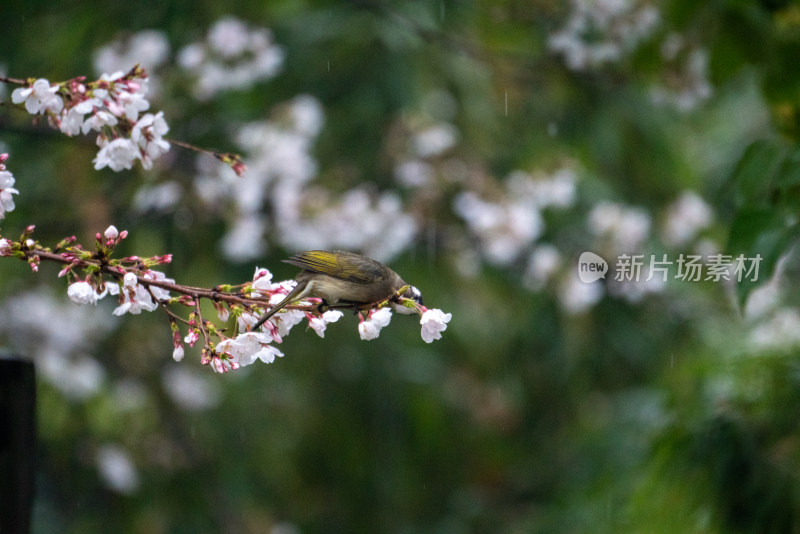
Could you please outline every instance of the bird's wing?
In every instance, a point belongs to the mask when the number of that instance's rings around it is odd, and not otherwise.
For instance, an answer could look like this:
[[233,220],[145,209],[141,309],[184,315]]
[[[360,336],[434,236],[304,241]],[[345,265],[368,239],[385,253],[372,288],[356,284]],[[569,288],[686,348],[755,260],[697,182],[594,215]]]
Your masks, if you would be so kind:
[[380,264],[372,259],[355,254],[341,251],[334,252],[315,250],[300,253],[288,259],[282,261],[306,270],[335,277],[340,279],[358,283],[369,283],[384,279],[385,272]]

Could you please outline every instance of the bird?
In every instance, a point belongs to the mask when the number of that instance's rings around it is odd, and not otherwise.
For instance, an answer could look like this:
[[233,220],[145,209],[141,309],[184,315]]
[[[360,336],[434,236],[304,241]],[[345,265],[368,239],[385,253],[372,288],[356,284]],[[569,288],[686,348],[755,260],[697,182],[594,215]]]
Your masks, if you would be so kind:
[[[321,298],[320,310],[327,306],[336,305],[352,306],[356,309],[361,306],[379,302],[393,296],[404,287],[408,287],[400,297],[408,298],[422,306],[423,301],[421,293],[417,288],[408,284],[394,271],[382,263],[365,256],[345,251],[312,250],[298,253],[288,259],[281,261],[303,269],[296,275],[296,285],[283,299],[260,318],[251,329],[256,330],[277,312],[292,302],[311,297]],[[409,309],[395,304],[394,308],[401,312]]]

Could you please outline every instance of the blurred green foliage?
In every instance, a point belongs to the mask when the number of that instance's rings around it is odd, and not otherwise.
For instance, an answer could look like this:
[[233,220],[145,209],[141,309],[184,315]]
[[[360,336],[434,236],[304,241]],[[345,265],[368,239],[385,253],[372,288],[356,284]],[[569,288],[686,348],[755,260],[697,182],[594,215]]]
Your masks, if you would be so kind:
[[[326,125],[312,148],[324,186],[339,192],[366,182],[378,191],[396,188],[393,174],[405,126],[424,109],[437,120],[448,108],[425,100],[434,91],[448,93],[455,111],[444,117],[459,129],[457,178],[427,196],[401,189],[421,225],[418,237],[391,266],[424,292],[426,304],[454,314],[442,341],[423,344],[415,317],[396,316],[377,341],[358,341],[355,318],[346,315],[320,339],[300,327],[280,346],[287,356],[273,363],[213,377],[190,349],[180,365],[172,361],[169,326],[160,312],[118,319],[90,353],[104,366],[105,378],[98,393],[77,401],[43,380],[39,392],[40,469],[33,527],[36,533],[357,532],[427,533],[508,532],[794,532],[800,530],[800,458],[798,337],[795,330],[798,260],[791,252],[797,227],[800,7],[784,1],[653,2],[661,17],[645,39],[618,60],[579,70],[569,68],[547,41],[584,2],[301,2],[105,2],[101,4],[4,1],[0,62],[8,76],[61,80],[92,72],[92,52],[123,34],[154,28],[165,33],[174,51],[199,38],[225,14],[271,30],[287,55],[280,75],[247,91],[232,91],[202,103],[191,97],[188,82],[167,77],[160,102],[175,140],[235,151],[234,132],[241,123],[269,118],[278,105],[302,93],[321,102]],[[699,192],[716,216],[704,235],[730,255],[763,256],[759,281],[737,284],[676,282],[636,300],[610,294],[577,314],[565,309],[555,279],[536,291],[523,284],[524,261],[492,266],[449,205],[460,189],[474,187],[496,198],[513,169],[553,171],[568,161],[581,170],[576,204],[565,211],[547,211],[544,239],[560,249],[571,274],[579,252],[596,246],[586,215],[604,199],[647,210],[655,227],[640,253],[691,253],[666,246],[658,236],[668,207],[685,189]],[[129,208],[139,187],[157,178],[139,168],[122,174],[92,170],[93,143],[31,124],[25,113],[7,106],[0,107],[0,138],[22,193],[0,228],[12,238],[33,222],[43,244],[74,234],[85,243],[110,223],[132,232],[122,254],[175,254],[167,275],[194,286],[249,281],[256,264],[269,267],[280,281],[295,272],[278,261],[295,251],[273,246],[257,263],[232,262],[219,252],[226,226],[224,210],[212,210],[193,197],[194,155],[173,148],[167,177],[187,192],[173,211],[142,214]],[[708,55],[709,94],[684,111],[652,103],[649,87],[682,82],[680,67],[664,60],[661,44],[673,32]],[[36,276],[22,262],[0,261],[0,299],[11,301],[24,290],[45,285],[66,301],[65,286],[46,264]],[[747,319],[744,306],[777,272],[785,328],[760,331],[770,343],[751,348],[762,318]],[[111,490],[98,472],[97,452],[114,443],[126,450],[139,476],[131,493]],[[163,383],[176,366],[202,377],[207,407],[192,409],[174,400]],[[1,333],[0,344],[24,334]]]

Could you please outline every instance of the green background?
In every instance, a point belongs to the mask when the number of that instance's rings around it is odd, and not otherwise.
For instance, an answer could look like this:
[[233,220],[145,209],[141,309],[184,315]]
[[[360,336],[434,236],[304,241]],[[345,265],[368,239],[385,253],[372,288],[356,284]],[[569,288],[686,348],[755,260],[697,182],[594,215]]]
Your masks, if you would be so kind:
[[[237,152],[233,132],[244,122],[271,118],[280,104],[302,93],[318,98],[326,117],[323,129],[310,150],[319,168],[314,184],[338,193],[363,183],[377,191],[396,191],[420,225],[415,238],[390,264],[423,292],[426,305],[454,314],[442,340],[425,345],[414,316],[396,316],[376,341],[360,342],[352,315],[330,326],[323,340],[300,324],[280,347],[286,357],[225,375],[213,375],[192,349],[180,365],[172,361],[171,333],[163,312],[112,318],[110,301],[72,326],[59,320],[76,310],[51,264],[34,275],[22,261],[0,261],[2,313],[26,291],[51,291],[57,305],[41,328],[66,324],[65,338],[102,316],[103,328],[69,349],[100,362],[104,377],[99,388],[86,398],[71,397],[47,380],[39,380],[37,475],[34,533],[343,532],[792,532],[800,530],[800,370],[795,329],[798,261],[791,248],[797,219],[800,8],[788,1],[655,2],[660,22],[617,60],[576,72],[548,46],[548,37],[563,27],[578,3],[530,2],[248,2],[63,2],[3,2],[0,59],[9,77],[63,80],[92,73],[92,52],[122,35],[155,28],[167,35],[173,58],[158,70],[165,84],[153,108],[164,110],[172,139]],[[601,200],[640,208],[651,217],[651,230],[637,253],[677,256],[696,249],[669,246],[659,238],[670,205],[686,189],[702,195],[715,216],[702,235],[727,253],[763,256],[759,283],[675,282],[638,300],[611,293],[578,314],[565,309],[556,279],[535,290],[524,283],[525,254],[503,266],[485,260],[483,243],[451,208],[459,192],[476,189],[483,198],[501,200],[509,172],[519,170],[552,172],[566,163],[578,173],[576,201],[564,209],[544,210],[546,241],[562,254],[561,277],[574,273],[580,251],[605,252],[587,225],[587,215]],[[296,273],[278,260],[293,254],[268,235],[269,251],[256,261],[234,262],[219,252],[227,226],[226,205],[211,210],[188,192],[171,211],[141,215],[129,207],[140,186],[172,179],[190,191],[195,174],[194,154],[172,147],[169,164],[153,172],[92,170],[95,148],[90,138],[67,138],[9,105],[0,108],[0,136],[21,193],[0,228],[11,239],[32,223],[43,245],[73,234],[87,245],[110,223],[130,232],[123,254],[174,254],[166,274],[190,286],[247,282],[256,265],[269,267],[280,281]],[[175,53],[226,14],[271,30],[286,54],[281,72],[273,79],[199,103],[174,62]],[[447,156],[430,163],[439,171],[456,160],[458,180],[442,180],[424,193],[397,187],[392,168],[402,157],[400,128],[413,124],[431,90],[450,94],[459,141]],[[681,71],[660,53],[663,40],[673,32],[707,54],[710,95],[685,112],[652,103],[650,90],[656,83],[680,83]],[[111,490],[97,471],[97,453],[110,444],[125,450],[139,477],[134,491]],[[209,406],[194,410],[174,401],[163,382],[179,366],[207,385],[192,392]],[[755,288],[769,280],[780,257],[779,291],[767,315],[749,319],[741,309]],[[35,335],[0,327],[0,341],[37,360]],[[784,329],[766,331],[773,343],[753,348],[754,331],[783,310]]]

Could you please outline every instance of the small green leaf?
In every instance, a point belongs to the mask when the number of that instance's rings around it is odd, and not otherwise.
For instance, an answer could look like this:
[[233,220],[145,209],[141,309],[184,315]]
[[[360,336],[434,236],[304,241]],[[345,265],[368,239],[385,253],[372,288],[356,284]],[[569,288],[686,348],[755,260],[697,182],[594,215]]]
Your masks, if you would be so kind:
[[745,258],[752,259],[760,256],[761,260],[759,266],[758,275],[756,279],[745,277],[737,285],[737,295],[740,306],[744,306],[747,298],[752,291],[769,281],[773,274],[777,263],[780,258],[788,249],[796,234],[797,228],[797,222],[787,223],[787,217],[775,211],[769,210],[744,210],[738,213],[732,225],[726,252],[735,258],[742,254]]
[[800,149],[785,157],[776,173],[774,183],[775,187],[781,190],[784,190],[800,186]]
[[731,179],[735,189],[735,197],[736,205],[741,208],[763,208],[768,206],[771,198],[775,176],[784,161],[784,149],[774,140],[759,140],[749,146],[737,164]]

